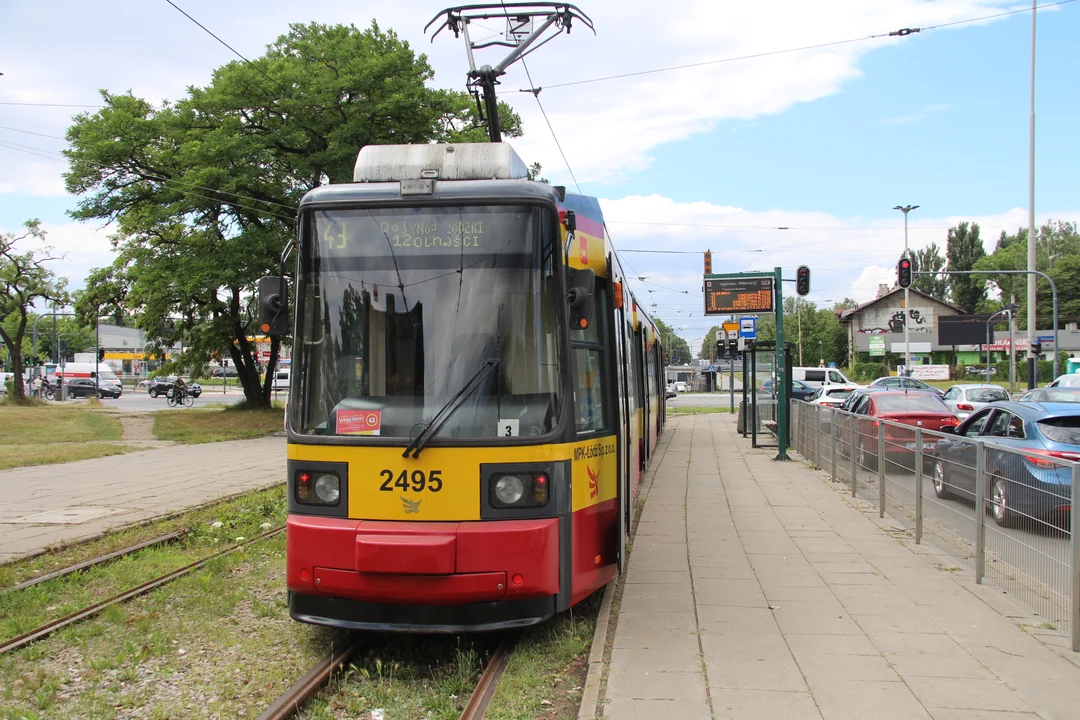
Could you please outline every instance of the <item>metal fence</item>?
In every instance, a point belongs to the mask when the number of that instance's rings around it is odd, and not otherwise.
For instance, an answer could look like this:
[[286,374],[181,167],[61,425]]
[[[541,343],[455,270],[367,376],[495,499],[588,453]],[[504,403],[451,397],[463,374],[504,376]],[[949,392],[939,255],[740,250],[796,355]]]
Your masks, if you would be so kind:
[[[974,571],[976,584],[986,582],[999,587],[1055,628],[1070,633],[1072,650],[1080,653],[1080,516],[1071,512],[1071,499],[1080,496],[1080,463],[1009,447],[992,436],[966,437],[933,431],[802,402],[792,402],[792,446],[797,453],[851,488],[851,494],[874,504],[882,518],[886,513],[913,534],[916,544],[926,541]],[[940,453],[936,445],[944,438],[947,442]]]

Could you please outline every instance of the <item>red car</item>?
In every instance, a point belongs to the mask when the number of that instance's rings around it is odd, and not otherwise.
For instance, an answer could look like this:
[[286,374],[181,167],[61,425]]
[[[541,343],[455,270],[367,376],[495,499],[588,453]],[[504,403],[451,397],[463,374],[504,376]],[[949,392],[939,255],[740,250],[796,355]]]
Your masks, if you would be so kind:
[[[900,390],[870,390],[857,399],[851,410],[856,415],[855,422],[856,437],[854,445],[857,462],[863,467],[873,470],[877,469],[879,423],[878,418],[928,430],[940,431],[944,426],[955,427],[960,423],[957,418],[937,395],[928,392]],[[885,425],[885,454],[895,462],[906,465],[910,465],[911,453],[915,450],[914,433],[891,425]],[[848,449],[852,448],[850,422],[846,418],[840,421],[841,435]],[[936,445],[936,437],[926,437],[923,444],[924,451],[932,451]]]

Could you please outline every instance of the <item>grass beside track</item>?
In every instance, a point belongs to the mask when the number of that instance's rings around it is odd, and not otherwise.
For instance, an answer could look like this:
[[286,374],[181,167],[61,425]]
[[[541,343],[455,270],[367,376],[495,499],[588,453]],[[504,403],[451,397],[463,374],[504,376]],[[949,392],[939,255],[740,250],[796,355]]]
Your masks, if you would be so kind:
[[690,406],[682,407],[675,406],[668,407],[666,413],[668,416],[702,414],[713,414],[717,413],[730,414],[730,407],[726,406],[722,407],[702,407]]
[[[244,494],[146,524],[116,530],[94,539],[64,546],[30,558],[0,565],[0,590],[39,576],[134,545],[147,540],[188,528],[201,528],[217,521],[223,522],[222,532],[227,533],[237,532],[232,537],[242,534],[250,537],[257,533],[248,530],[246,519],[265,516],[270,519],[255,524],[257,530],[259,523],[267,521],[280,525],[284,518],[285,490],[283,484],[268,489]],[[77,576],[85,579],[89,570]],[[196,537],[207,530],[195,532]],[[215,534],[209,537],[223,537]],[[0,618],[7,618],[1,612]]]
[[283,410],[279,408],[250,409],[235,406],[222,409],[196,409],[180,411],[168,410],[155,412],[153,431],[156,438],[186,444],[193,444],[263,437],[283,430]]

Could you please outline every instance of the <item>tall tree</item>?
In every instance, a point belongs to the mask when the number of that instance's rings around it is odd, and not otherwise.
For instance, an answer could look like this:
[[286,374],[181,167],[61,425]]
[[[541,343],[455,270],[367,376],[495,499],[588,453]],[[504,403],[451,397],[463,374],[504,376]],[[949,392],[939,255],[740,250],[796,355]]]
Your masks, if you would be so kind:
[[[351,26],[294,25],[252,63],[232,62],[216,70],[207,88],[191,87],[183,100],[157,107],[137,97],[103,92],[104,109],[77,117],[69,132],[67,189],[81,198],[73,217],[115,222],[118,256],[112,268],[94,276],[115,281],[111,288],[82,297],[82,313],[114,312],[117,298],[147,334],[150,344],[181,340],[185,351],[169,364],[170,370],[198,371],[213,355],[226,352],[236,367],[249,404],[268,405],[280,341],[275,337],[264,383],[260,385],[253,297],[257,279],[278,272],[278,259],[292,232],[296,204],[306,191],[325,182],[350,182],[357,151],[368,144],[485,141],[487,132],[478,124],[476,108],[468,94],[428,88],[433,73],[424,55],[416,55],[407,43],[374,24],[363,32]],[[520,135],[520,121],[506,105],[499,106],[505,135]],[[172,328],[175,334],[166,339],[163,328]]]
[[687,341],[676,334],[672,328],[658,318],[654,318],[661,337],[661,342],[667,357],[667,363],[673,365],[681,365],[688,364],[691,359],[691,353]]
[[[975,264],[986,255],[980,236],[979,224],[962,222],[948,230],[947,239],[947,248],[948,270],[953,271],[968,271],[974,269]],[[954,303],[967,312],[972,313],[976,312],[981,301],[985,299],[987,291],[987,280],[977,276],[953,275],[948,277]]]
[[[928,246],[915,252],[913,259],[913,271],[936,273],[946,268],[946,260],[936,243],[932,243]],[[949,298],[949,280],[947,275],[919,275],[914,277],[911,287],[937,299],[947,302]]]
[[[58,278],[45,266],[48,262],[59,259],[45,243],[46,236],[37,219],[25,223],[26,233],[17,236],[13,233],[0,234],[0,321],[0,337],[6,346],[14,373],[13,386],[13,397],[17,401],[26,398],[22,372],[24,339],[34,303],[39,300],[65,304],[70,300],[66,291],[66,279]],[[20,251],[15,245],[29,240],[44,244],[42,248]]]

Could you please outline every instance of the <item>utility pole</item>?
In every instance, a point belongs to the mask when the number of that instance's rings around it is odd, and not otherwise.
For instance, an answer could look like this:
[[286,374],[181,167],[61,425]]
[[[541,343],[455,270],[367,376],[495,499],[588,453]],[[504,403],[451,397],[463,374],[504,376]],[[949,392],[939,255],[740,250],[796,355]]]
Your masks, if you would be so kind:
[[1010,333],[1010,370],[1009,375],[1010,393],[1015,392],[1016,359],[1015,338],[1016,319],[1015,314],[1016,307],[1015,300],[1015,294],[1010,294],[1010,307],[1011,309],[1009,327]]
[[[1027,287],[1027,321],[1029,344],[1034,342],[1037,336],[1036,315],[1036,277],[1034,273],[1037,269],[1037,264],[1034,205],[1035,201],[1035,61],[1037,0],[1032,0],[1031,45],[1030,107],[1029,128],[1028,242],[1027,247],[1028,280]],[[1036,373],[1037,369],[1037,358],[1029,351],[1028,355],[1029,387],[1037,387]],[[1054,353],[1056,357],[1058,349],[1055,343]]]
[[[910,374],[910,338],[909,334],[910,304],[910,297],[909,288],[904,287],[904,325],[905,365],[905,372]],[[909,257],[908,240],[908,213],[913,210],[918,208],[918,205],[911,205],[901,206],[897,205],[893,209],[902,211],[904,218],[904,256]]]

